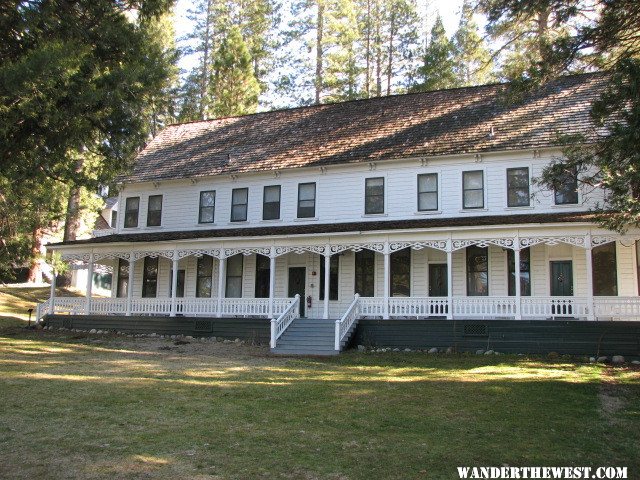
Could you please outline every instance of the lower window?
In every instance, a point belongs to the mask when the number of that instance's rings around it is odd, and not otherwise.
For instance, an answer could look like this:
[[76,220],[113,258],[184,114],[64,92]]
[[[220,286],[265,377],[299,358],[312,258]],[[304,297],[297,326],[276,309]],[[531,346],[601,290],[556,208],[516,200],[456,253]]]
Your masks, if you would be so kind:
[[142,298],[152,298],[157,296],[158,261],[158,257],[153,258],[151,257],[144,257],[143,282]]
[[410,277],[411,249],[407,248],[393,253],[390,256],[390,296],[409,297],[411,292],[410,283]]
[[466,248],[467,266],[467,296],[488,296],[488,248],[484,248],[475,246],[471,246]]
[[242,285],[243,263],[243,254],[237,254],[227,259],[227,263],[225,298],[242,298]]

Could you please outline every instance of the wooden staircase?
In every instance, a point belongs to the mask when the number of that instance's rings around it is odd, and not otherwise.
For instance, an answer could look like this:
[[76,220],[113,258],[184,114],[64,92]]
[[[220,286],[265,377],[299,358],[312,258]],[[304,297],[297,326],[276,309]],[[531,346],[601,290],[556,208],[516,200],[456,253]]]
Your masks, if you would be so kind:
[[[340,352],[335,349],[335,320],[325,319],[296,318],[289,326],[280,337],[277,341],[276,348],[271,349],[272,353],[283,355],[320,355],[325,356],[332,355],[336,355]],[[347,344],[355,328],[356,322],[341,343],[340,347],[341,351]]]

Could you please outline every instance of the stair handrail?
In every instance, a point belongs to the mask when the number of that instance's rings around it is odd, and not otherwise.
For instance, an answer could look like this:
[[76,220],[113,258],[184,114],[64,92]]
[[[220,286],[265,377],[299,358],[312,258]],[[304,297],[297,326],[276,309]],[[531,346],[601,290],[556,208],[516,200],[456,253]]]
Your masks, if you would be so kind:
[[300,317],[300,295],[296,294],[293,301],[291,303],[277,319],[271,318],[271,329],[270,348],[275,348],[277,340],[284,332],[286,330],[293,320]]
[[335,342],[334,346],[335,350],[340,351],[340,345],[343,339],[349,331],[354,322],[360,315],[360,303],[359,301],[360,295],[356,293],[352,302],[342,317],[335,321]]

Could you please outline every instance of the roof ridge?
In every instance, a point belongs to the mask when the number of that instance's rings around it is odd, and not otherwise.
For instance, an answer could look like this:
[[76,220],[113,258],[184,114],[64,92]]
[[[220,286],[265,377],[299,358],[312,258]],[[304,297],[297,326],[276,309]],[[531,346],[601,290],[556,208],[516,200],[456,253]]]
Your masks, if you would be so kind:
[[[286,107],[240,115],[231,115],[202,120],[196,120],[166,124],[165,130],[171,127],[177,127],[199,123],[212,123],[225,120],[250,117],[280,112],[285,112],[298,110],[322,108],[331,106],[361,102],[371,102],[382,101],[385,99],[412,96],[423,95],[460,90],[469,90],[503,86],[512,84],[513,81],[501,81],[484,84],[444,88],[418,92],[410,92],[398,93],[374,97],[336,101],[324,103],[291,107]],[[574,73],[559,76],[552,81],[556,81],[573,77],[585,77],[602,75],[608,73],[605,71],[595,71],[591,72]]]

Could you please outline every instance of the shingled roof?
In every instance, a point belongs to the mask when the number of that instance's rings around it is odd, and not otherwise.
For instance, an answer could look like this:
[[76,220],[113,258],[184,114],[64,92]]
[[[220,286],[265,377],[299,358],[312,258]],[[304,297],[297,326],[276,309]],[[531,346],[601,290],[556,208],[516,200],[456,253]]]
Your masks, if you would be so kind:
[[289,109],[168,126],[140,153],[130,174],[120,178],[124,182],[140,182],[292,168],[375,161],[387,159],[541,148],[557,144],[558,135],[582,133],[591,134],[590,103],[601,93],[607,78],[602,72],[561,77],[516,103],[505,102],[504,94],[509,85],[501,84],[451,89]]

